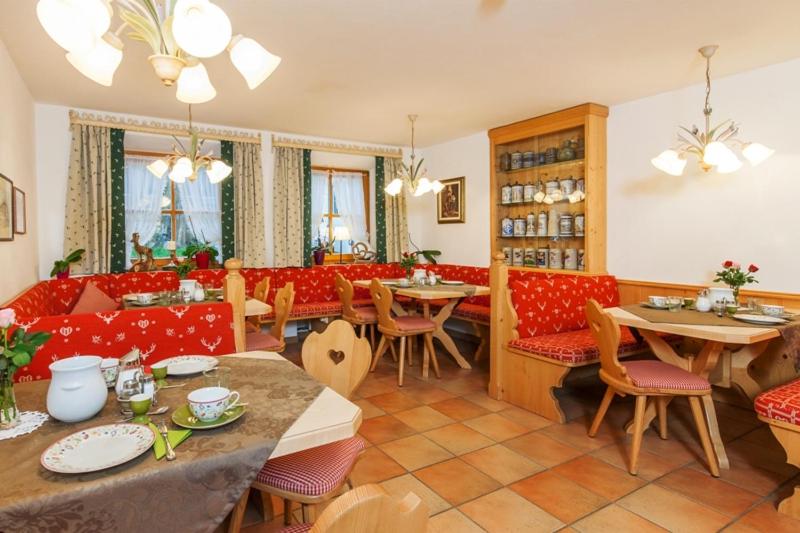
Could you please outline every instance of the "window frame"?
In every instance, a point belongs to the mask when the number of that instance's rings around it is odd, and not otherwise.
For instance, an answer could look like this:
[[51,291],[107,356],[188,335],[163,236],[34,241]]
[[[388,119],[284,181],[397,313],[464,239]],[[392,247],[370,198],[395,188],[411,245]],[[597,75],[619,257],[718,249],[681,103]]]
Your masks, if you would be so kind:
[[[328,218],[328,242],[331,242],[333,238],[333,224],[335,219],[341,215],[334,213],[334,198],[333,193],[332,178],[335,173],[342,173],[361,174],[364,194],[365,214],[367,232],[370,233],[371,225],[370,197],[369,194],[370,188],[369,181],[370,171],[362,169],[352,169],[337,167],[312,165],[312,171],[323,172],[327,173],[328,195],[328,205],[327,212],[323,212],[323,217]],[[333,254],[326,255],[325,263],[339,263],[340,254],[334,252]],[[341,254],[342,261],[348,261],[352,262],[354,258],[352,253]]]

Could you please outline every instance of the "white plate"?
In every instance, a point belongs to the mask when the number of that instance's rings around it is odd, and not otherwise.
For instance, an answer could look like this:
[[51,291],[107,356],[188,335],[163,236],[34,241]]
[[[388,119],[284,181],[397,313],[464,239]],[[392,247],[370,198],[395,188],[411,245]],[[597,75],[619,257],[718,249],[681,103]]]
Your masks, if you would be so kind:
[[786,324],[787,320],[781,318],[763,315],[745,314],[735,314],[732,318],[742,321],[755,324],[774,325]]
[[126,423],[100,426],[77,432],[65,437],[48,447],[40,457],[40,462],[43,467],[54,472],[72,474],[88,473],[109,468],[128,462],[150,449],[156,437],[148,426]]
[[652,308],[652,309],[667,310],[669,306],[663,305],[665,306],[658,306],[653,304],[649,302],[641,302],[641,305],[645,307]]
[[441,280],[441,284],[446,285],[464,285],[464,282],[462,281],[450,280]]
[[218,365],[218,360],[216,357],[200,355],[193,355],[191,356],[179,356],[170,358],[163,360],[156,364],[160,366],[166,365],[168,375],[175,376],[185,376],[199,373]]

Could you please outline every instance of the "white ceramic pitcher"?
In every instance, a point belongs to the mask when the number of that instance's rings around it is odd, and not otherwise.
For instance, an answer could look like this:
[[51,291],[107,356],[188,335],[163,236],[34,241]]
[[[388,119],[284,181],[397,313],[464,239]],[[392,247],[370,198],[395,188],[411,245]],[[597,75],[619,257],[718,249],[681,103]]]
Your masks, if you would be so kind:
[[100,368],[102,358],[98,356],[77,356],[66,358],[52,363],[49,367],[52,374],[52,378],[47,395],[47,410],[52,417],[63,422],[77,422],[89,419],[102,410],[106,402],[108,393],[105,381]]

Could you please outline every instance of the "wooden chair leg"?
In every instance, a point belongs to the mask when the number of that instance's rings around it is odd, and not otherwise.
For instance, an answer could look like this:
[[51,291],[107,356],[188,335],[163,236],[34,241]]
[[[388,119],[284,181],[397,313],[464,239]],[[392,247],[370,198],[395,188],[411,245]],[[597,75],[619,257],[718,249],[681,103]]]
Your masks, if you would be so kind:
[[663,396],[656,396],[655,400],[657,408],[659,428],[659,434],[660,438],[666,440],[668,437],[667,414],[667,397]]
[[400,340],[399,358],[398,381],[398,386],[401,387],[403,386],[404,371],[404,364],[406,356],[406,351],[407,337],[401,337]]
[[359,337],[361,338],[365,338],[366,334],[366,324],[361,324],[360,327]]
[[409,337],[407,341],[408,359],[408,366],[411,367],[413,366],[413,359],[414,347],[416,343],[416,337]]
[[394,362],[398,362],[398,359],[397,354],[395,348],[394,341],[393,339],[389,341],[389,346]]
[[[387,339],[384,335],[381,339],[377,349],[373,358],[372,364],[369,371],[373,372],[375,371],[377,364],[380,358],[381,358],[387,347]],[[392,351],[394,351],[393,346],[392,347]]]
[[287,526],[291,525],[292,513],[292,502],[288,499],[284,497],[284,525]]
[[441,379],[441,375],[439,366],[438,361],[434,347],[432,333],[424,334],[424,340],[427,346],[428,351],[430,354],[430,358],[433,365],[434,372],[437,378]]
[[303,523],[309,523],[313,522],[313,519],[311,515],[311,510],[309,504],[301,504],[302,517]]
[[630,453],[629,469],[629,473],[633,475],[638,475],[638,460],[644,428],[644,420],[647,398],[646,396],[636,396],[635,405],[633,436],[633,440]]
[[375,332],[377,325],[372,323],[369,327],[370,333],[370,344],[373,349],[374,349],[375,345]]
[[588,437],[595,437],[600,426],[615,395],[614,389],[610,386],[608,386],[597,412],[594,418],[588,433]]
[[248,487],[244,492],[233,508],[230,515],[230,520],[228,529],[228,533],[237,533],[240,531],[242,524],[251,489]]
[[715,478],[720,476],[717,459],[712,447],[711,441],[702,408],[700,398],[696,396],[690,396],[688,398],[697,429],[707,460],[711,473]]

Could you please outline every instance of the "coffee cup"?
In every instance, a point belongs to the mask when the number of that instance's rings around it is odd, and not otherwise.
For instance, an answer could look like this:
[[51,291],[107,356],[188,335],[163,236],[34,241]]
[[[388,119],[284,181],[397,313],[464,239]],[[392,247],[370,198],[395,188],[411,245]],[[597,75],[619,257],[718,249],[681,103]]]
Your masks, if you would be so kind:
[[760,307],[761,312],[765,315],[770,316],[781,317],[784,313],[784,306],[779,305],[775,305],[761,304]]
[[204,387],[193,391],[187,396],[189,407],[194,416],[203,422],[209,422],[220,418],[227,409],[238,403],[240,395],[237,391],[232,391],[223,387]]
[[153,300],[153,294],[151,293],[140,293],[135,296],[137,297],[136,298],[138,303],[144,305],[149,305]]
[[406,278],[400,278],[398,284],[401,287],[409,287],[410,285],[410,281]]
[[648,298],[650,304],[656,307],[666,307],[667,302],[667,298],[664,296],[649,296]]
[[107,387],[111,387],[115,386],[119,372],[119,358],[104,358],[101,362],[100,368]]

